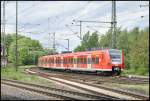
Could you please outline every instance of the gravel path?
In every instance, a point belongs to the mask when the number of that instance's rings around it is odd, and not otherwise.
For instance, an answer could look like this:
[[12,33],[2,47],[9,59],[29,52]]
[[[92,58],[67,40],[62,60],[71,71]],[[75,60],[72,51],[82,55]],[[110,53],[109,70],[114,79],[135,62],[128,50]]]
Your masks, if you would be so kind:
[[48,96],[44,96],[44,95],[33,92],[27,91],[28,90],[23,90],[19,88],[13,87],[7,85],[1,84],[1,100],[58,100],[60,99]]

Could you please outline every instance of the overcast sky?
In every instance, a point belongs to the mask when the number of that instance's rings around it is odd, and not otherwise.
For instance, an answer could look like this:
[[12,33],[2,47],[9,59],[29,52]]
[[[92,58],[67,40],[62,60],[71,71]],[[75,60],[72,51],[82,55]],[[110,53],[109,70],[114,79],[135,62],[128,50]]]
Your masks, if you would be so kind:
[[[67,48],[67,40],[63,40],[69,38],[70,40],[70,50],[73,50],[76,46],[80,44],[80,39],[76,36],[78,35],[79,35],[79,26],[70,26],[70,29],[64,25],[71,25],[73,21],[73,19],[78,20],[102,21],[111,21],[111,1],[19,1],[18,4],[18,13],[19,11],[18,18],[19,27],[20,34],[28,36],[32,38],[40,41],[45,48],[47,47],[52,48],[53,42],[53,34],[49,34],[55,32],[56,34],[56,44],[60,44],[56,46],[58,51],[62,51],[66,50],[65,47]],[[117,27],[122,27],[122,29],[126,28],[130,30],[135,27],[140,27],[141,29],[145,27],[149,26],[149,8],[148,6],[144,7],[140,7],[139,5],[148,5],[150,1],[117,1],[116,3],[117,21]],[[6,2],[6,32],[9,33],[14,33],[15,31],[15,2],[13,1],[9,1],[11,2]],[[110,26],[110,24],[94,23],[83,23],[82,31],[82,35],[89,30],[91,32],[95,31],[95,30],[99,31],[99,34],[103,34],[110,28],[99,27],[102,26]],[[89,26],[100,26],[98,27],[87,27]],[[78,21],[77,23],[76,21],[75,25],[79,25]],[[74,34],[73,32],[77,32],[78,34]],[[141,19],[141,16],[145,16],[143,17]],[[2,8],[2,4],[1,2],[1,6]]]

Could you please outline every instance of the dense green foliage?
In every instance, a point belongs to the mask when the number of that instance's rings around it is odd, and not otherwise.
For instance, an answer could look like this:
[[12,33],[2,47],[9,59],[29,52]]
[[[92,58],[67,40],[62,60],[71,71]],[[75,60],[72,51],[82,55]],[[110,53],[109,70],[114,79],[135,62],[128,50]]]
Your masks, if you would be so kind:
[[[116,43],[117,49],[123,49],[125,54],[125,66],[127,70],[131,70],[133,73],[142,74],[149,74],[149,28],[145,28],[141,30],[140,31],[137,27],[131,30],[132,31],[128,31],[125,29],[123,30],[120,28],[117,29],[116,38],[117,42]],[[83,41],[82,39],[81,45],[77,46],[74,50],[76,52],[81,51],[85,51],[90,49],[88,48],[101,47],[106,48],[111,46],[111,29],[99,38],[96,32],[90,34],[88,31],[83,37]]]
[[[36,64],[39,56],[45,55],[48,54],[48,50],[43,49],[42,45],[39,42],[39,41],[31,39],[31,38],[24,36],[18,35],[18,63],[19,65],[23,65]],[[15,34],[7,34],[6,37],[6,44],[8,56],[8,61],[14,63],[15,63],[15,46],[16,42],[15,38]]]

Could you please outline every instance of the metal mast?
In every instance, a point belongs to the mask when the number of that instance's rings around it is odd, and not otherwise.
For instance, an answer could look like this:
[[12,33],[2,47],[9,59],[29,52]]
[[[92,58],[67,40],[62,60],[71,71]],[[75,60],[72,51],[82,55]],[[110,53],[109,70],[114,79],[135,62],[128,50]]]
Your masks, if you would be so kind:
[[68,41],[68,53],[69,51],[69,39],[64,39]]
[[111,24],[112,30],[112,48],[116,48],[116,27],[117,23],[116,18],[116,1],[113,0],[112,3],[112,20],[111,18],[112,22]]
[[15,60],[16,64],[15,62],[16,71],[18,71],[18,54],[17,49],[18,51],[17,41],[18,29],[18,1],[16,1],[16,45],[15,50],[16,58],[16,62]]
[[2,48],[2,63],[3,65],[1,66],[5,67],[6,65],[6,52],[5,39],[5,1],[3,1],[3,22],[1,26],[2,28],[2,44],[1,42]]
[[53,48],[55,52],[55,31],[53,34]]

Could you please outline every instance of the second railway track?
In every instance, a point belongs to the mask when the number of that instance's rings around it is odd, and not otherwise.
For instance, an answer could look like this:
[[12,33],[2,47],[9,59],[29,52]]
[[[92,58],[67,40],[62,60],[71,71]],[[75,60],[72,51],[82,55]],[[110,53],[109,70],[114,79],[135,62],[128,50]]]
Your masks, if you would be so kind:
[[73,79],[77,79],[81,81],[88,82],[92,82],[90,83],[94,82],[92,83],[97,84],[104,82],[118,83],[121,84],[144,84],[149,83],[149,79],[147,78],[136,78],[134,77],[130,78],[122,76],[118,77],[104,76],[93,75],[81,74],[70,73],[64,72],[54,71],[46,70],[39,68],[32,68],[29,70],[36,71],[34,72],[39,71],[47,73],[63,75],[63,76],[68,77]]

